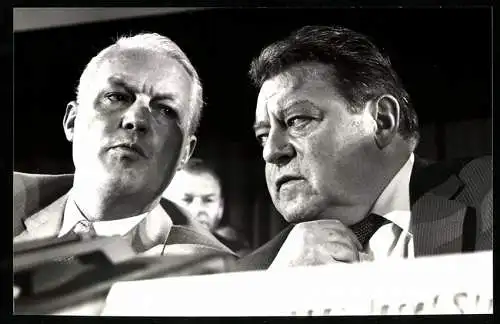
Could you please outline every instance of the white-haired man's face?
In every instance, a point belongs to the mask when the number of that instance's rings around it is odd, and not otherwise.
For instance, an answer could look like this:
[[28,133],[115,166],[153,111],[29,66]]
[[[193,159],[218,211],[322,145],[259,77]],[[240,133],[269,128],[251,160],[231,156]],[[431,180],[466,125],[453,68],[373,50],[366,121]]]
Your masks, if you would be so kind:
[[159,195],[169,182],[181,158],[191,154],[195,141],[194,137],[189,137],[187,127],[189,123],[192,80],[180,63],[169,57],[149,50],[137,49],[109,51],[92,75],[92,82],[81,88],[81,102],[68,104],[64,125],[67,137],[73,144],[73,158],[76,170],[87,181],[103,183],[107,188],[125,194]]

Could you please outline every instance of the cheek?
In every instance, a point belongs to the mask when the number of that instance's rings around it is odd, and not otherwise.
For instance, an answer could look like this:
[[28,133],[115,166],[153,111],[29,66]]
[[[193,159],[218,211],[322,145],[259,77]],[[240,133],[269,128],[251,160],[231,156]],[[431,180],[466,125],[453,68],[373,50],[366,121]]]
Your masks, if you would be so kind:
[[273,169],[274,169],[273,165],[266,163],[265,166],[264,173],[266,181],[269,191],[273,192],[272,188],[273,178]]
[[154,144],[159,152],[163,160],[177,160],[181,153],[182,148],[183,136],[183,132],[180,127],[176,124],[173,123],[167,126],[158,127],[155,133],[154,140]]
[[212,203],[210,203],[210,207],[209,205],[210,210],[214,212],[214,213],[218,211],[220,204],[216,202]]
[[353,162],[346,158],[345,156],[348,143],[336,133],[326,132],[310,138],[300,144],[302,150],[298,152],[298,157],[300,161],[300,167],[301,171],[308,179],[313,188],[320,188],[325,186],[329,186],[329,183],[336,182],[339,175],[342,176],[342,171],[345,166]]
[[85,147],[89,150],[98,150],[103,139],[103,135],[107,132],[106,128],[107,126],[105,122],[99,118],[83,116],[75,121],[74,136],[73,141],[75,146],[81,147]]

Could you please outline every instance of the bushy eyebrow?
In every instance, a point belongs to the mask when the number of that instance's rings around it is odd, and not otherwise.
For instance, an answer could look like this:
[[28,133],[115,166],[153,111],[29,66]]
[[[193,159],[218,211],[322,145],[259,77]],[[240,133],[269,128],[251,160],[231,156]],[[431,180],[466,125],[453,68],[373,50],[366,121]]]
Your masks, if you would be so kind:
[[258,121],[260,122],[255,122],[253,126],[254,131],[256,132],[261,129],[271,128],[269,122],[265,121]]
[[[280,119],[285,119],[285,117],[291,114],[296,111],[295,106],[302,104],[306,104],[314,108],[314,109],[321,110],[316,104],[311,101],[307,99],[299,99],[297,100],[292,100],[288,101],[280,102],[277,114]],[[256,121],[253,126],[254,132],[256,133],[260,130],[265,129],[269,129],[271,124],[267,121]]]
[[316,104],[311,101],[307,99],[299,99],[297,100],[293,100],[287,101],[280,103],[278,113],[277,111],[278,115],[282,120],[286,116],[295,111],[294,107],[301,104],[306,104],[316,109],[320,110],[320,109]]

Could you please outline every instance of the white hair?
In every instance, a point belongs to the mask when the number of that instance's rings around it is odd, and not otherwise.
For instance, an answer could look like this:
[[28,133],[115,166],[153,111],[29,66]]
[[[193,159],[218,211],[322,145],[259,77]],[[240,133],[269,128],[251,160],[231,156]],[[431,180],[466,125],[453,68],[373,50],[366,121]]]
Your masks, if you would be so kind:
[[151,50],[159,53],[163,53],[179,62],[190,76],[192,78],[193,84],[190,103],[191,107],[191,115],[188,134],[194,134],[200,122],[203,105],[203,101],[202,84],[197,72],[186,55],[175,42],[166,37],[156,33],[141,33],[133,36],[122,36],[113,44],[102,50],[95,56],[89,62],[82,73],[77,88],[77,102],[81,102],[81,89],[86,82],[92,82],[90,76],[97,69],[103,58],[107,53],[113,49],[142,49]]

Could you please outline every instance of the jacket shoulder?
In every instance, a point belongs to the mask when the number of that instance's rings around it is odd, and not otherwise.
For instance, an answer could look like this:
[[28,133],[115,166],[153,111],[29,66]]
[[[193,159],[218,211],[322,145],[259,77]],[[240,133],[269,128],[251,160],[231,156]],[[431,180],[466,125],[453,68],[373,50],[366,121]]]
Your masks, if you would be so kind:
[[13,183],[13,225],[14,233],[20,233],[24,228],[23,220],[46,207],[69,191],[73,182],[73,174],[61,174],[57,175],[24,173],[15,171],[13,174],[12,185]]
[[160,203],[163,208],[170,217],[173,223],[173,226],[167,240],[167,244],[196,244],[213,248],[224,252],[228,252],[235,255],[233,251],[218,240],[215,236],[202,226],[188,216],[188,212],[180,206],[165,198],[161,198]]

